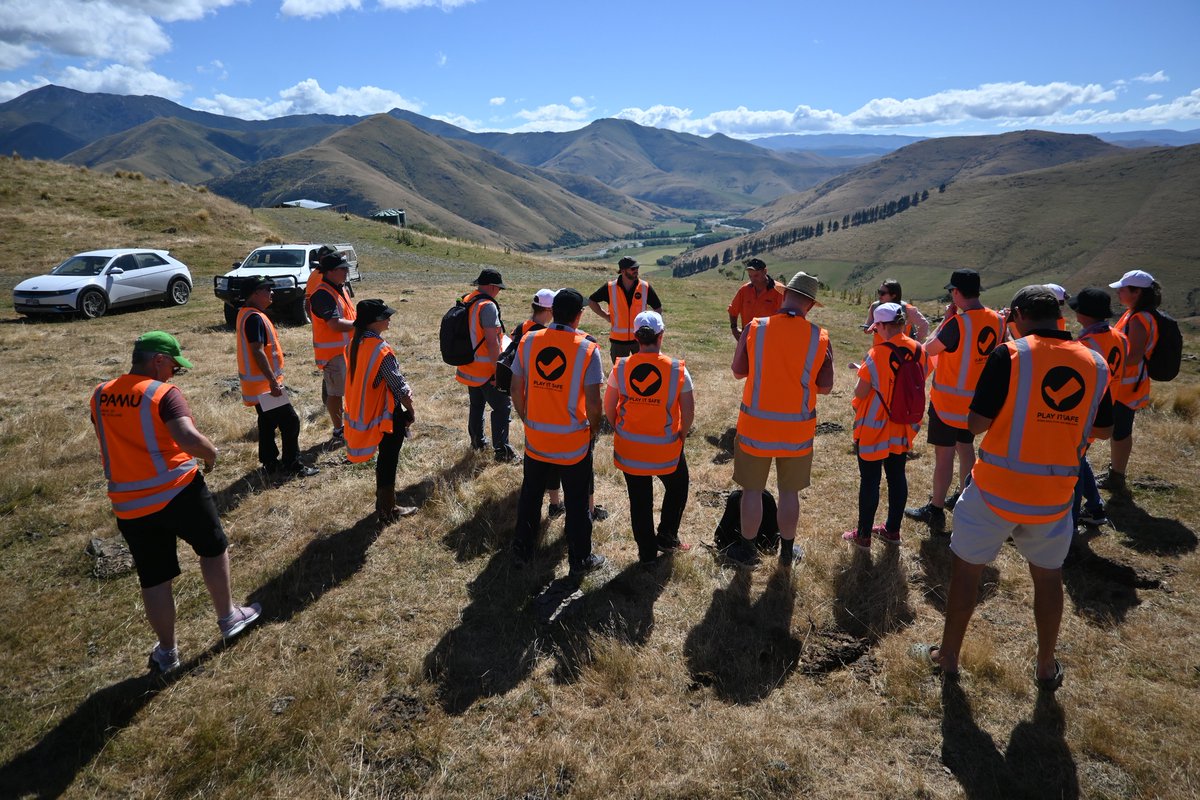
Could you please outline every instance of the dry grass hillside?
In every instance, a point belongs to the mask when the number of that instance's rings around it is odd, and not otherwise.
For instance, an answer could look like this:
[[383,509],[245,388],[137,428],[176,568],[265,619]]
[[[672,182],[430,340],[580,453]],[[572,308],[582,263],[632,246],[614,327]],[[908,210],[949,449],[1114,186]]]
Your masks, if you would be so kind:
[[[441,314],[485,262],[498,265],[511,289],[501,296],[508,325],[516,324],[536,287],[571,285],[590,291],[611,275],[610,267],[583,268],[432,239],[401,243],[360,222],[318,212],[253,214],[195,190],[158,185],[190,215],[206,208],[227,231],[177,235],[214,267],[265,235],[355,241],[371,263],[357,296],[380,296],[400,310],[389,336],[417,396],[414,435],[402,450],[397,485],[419,512],[379,531],[372,518],[373,470],[324,447],[328,432],[305,328],[282,327],[288,386],[302,417],[301,448],[323,471],[315,478],[271,484],[256,472],[253,414],[236,396],[234,343],[212,295],[198,290],[188,306],[116,313],[91,322],[28,323],[0,313],[0,607],[6,609],[0,639],[0,797],[47,797],[926,798],[1191,798],[1200,794],[1200,713],[1192,699],[1200,688],[1200,505],[1194,466],[1200,444],[1200,343],[1189,335],[1184,373],[1175,383],[1154,387],[1155,408],[1140,415],[1131,470],[1135,498],[1109,506],[1114,525],[1084,543],[1065,573],[1067,600],[1060,653],[1068,678],[1054,699],[1037,696],[1032,679],[1031,585],[1022,560],[1009,547],[989,571],[966,645],[962,684],[945,686],[907,656],[909,645],[939,636],[950,560],[945,541],[905,522],[902,547],[850,553],[838,535],[853,525],[858,477],[849,448],[851,370],[868,343],[858,325],[865,309],[832,293],[813,319],[830,329],[838,367],[834,394],[822,397],[813,486],[802,494],[804,557],[790,576],[762,567],[751,575],[724,567],[702,546],[646,569],[636,566],[623,480],[611,463],[611,438],[597,442],[596,496],[613,514],[594,528],[595,549],[612,560],[560,608],[564,553],[561,518],[544,525],[542,557],[517,569],[507,553],[521,471],[470,453],[465,430],[466,395],[438,357],[432,333]],[[85,404],[92,386],[125,370],[132,339],[153,327],[175,332],[197,368],[178,378],[199,426],[222,451],[210,480],[230,539],[235,595],[263,603],[264,620],[231,646],[221,646],[194,557],[184,546],[176,591],[183,670],[163,684],[143,674],[152,641],[132,573],[113,575],[85,552],[90,540],[117,538]],[[666,307],[668,352],[685,355],[695,380],[698,425],[686,448],[693,477],[683,536],[696,544],[710,541],[732,473],[724,445],[741,395],[727,367],[732,348],[724,308],[737,284],[713,271],[684,281],[648,271]],[[97,234],[151,237],[168,223],[150,214],[149,185],[54,166],[9,162],[0,167],[5,236],[36,256],[98,244]],[[925,500],[933,455],[923,443],[908,468],[913,503]],[[28,268],[6,249],[0,271],[7,285]],[[603,335],[604,322],[589,314],[582,326]]]

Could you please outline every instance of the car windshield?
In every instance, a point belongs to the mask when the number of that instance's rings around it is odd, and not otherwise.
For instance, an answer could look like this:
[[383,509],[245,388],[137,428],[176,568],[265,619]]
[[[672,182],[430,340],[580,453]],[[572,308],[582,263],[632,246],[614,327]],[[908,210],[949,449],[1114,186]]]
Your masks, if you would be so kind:
[[74,256],[53,269],[51,274],[66,276],[98,276],[111,258],[108,256]]
[[264,267],[297,267],[305,265],[305,251],[297,249],[287,250],[261,250],[253,252],[242,265],[243,268]]

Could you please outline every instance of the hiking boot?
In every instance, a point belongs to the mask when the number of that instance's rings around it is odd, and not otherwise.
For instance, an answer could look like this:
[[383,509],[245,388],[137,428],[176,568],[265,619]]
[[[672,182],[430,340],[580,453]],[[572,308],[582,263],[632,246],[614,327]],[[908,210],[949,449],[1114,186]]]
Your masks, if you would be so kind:
[[547,511],[547,515],[548,519],[555,519],[565,515],[565,503],[549,503]]
[[962,493],[960,489],[952,494],[945,498],[944,509],[954,510],[953,509],[960,498]]
[[1126,478],[1125,474],[1110,469],[1097,483],[1098,488],[1106,490],[1113,494],[1128,497],[1132,494],[1126,482]]
[[804,555],[804,549],[794,540],[781,539],[779,543],[779,549],[778,562],[781,567],[790,569],[794,561],[798,561],[802,559]]
[[334,449],[345,445],[344,427],[342,428],[337,428],[332,431],[330,438],[326,444],[327,449]]
[[861,549],[870,551],[871,545],[871,534],[860,535],[856,529],[844,532],[841,537],[843,541],[857,545]]
[[495,449],[495,459],[498,463],[511,464],[519,464],[521,461],[521,456],[517,454],[511,446],[506,444],[502,447]]
[[162,676],[170,675],[180,667],[180,662],[177,649],[165,650],[157,642],[149,658],[149,668],[152,674]]
[[490,442],[487,438],[476,440],[472,440],[471,445],[471,450],[485,450],[490,446]]
[[890,545],[899,545],[901,541],[901,536],[898,530],[894,532],[886,530],[886,526],[876,526],[873,530],[873,534],[877,536],[883,542]]
[[752,541],[741,538],[733,544],[729,546],[725,552],[727,558],[739,566],[753,568],[759,564],[760,560],[758,549]]
[[217,621],[223,638],[227,640],[232,639],[257,620],[261,613],[261,604],[253,603],[248,606],[235,606],[230,615]]
[[939,533],[944,532],[946,519],[944,509],[932,505],[932,502],[917,508],[906,508],[904,514],[911,519],[926,523],[932,532]]
[[585,558],[583,562],[569,568],[569,576],[575,578],[584,576],[601,568],[607,564],[608,560],[604,555],[593,553]]
[[1078,523],[1085,526],[1098,527],[1109,525],[1110,521],[1107,517],[1103,509],[1096,511],[1083,511],[1078,518]]
[[319,474],[320,470],[316,467],[305,464],[299,461],[297,461],[281,469],[281,473],[301,477],[311,477]]
[[599,522],[609,518],[609,512],[603,506],[596,504],[591,510],[590,512],[591,522]]

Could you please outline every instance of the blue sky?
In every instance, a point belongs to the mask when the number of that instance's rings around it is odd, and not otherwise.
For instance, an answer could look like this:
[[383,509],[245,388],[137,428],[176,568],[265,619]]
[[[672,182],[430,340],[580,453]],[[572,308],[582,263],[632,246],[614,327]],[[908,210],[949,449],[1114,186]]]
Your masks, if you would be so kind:
[[551,0],[4,0],[0,5],[0,102],[48,82],[96,92],[157,95],[200,110],[253,119],[300,113],[370,114],[400,107],[477,131],[571,130],[606,116],[703,135],[719,132],[743,138],[768,134],[829,132],[958,135],[1035,128],[1079,133],[1163,128],[1200,128],[1200,0],[1129,3],[1014,0],[986,7],[962,2],[824,3],[766,0],[666,2]]

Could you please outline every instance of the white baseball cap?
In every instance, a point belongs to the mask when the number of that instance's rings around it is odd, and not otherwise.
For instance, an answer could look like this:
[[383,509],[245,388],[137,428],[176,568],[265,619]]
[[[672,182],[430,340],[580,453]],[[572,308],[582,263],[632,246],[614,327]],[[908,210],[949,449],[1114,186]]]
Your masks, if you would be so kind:
[[873,324],[866,329],[871,332],[880,324],[895,322],[903,313],[903,307],[898,303],[880,303],[874,310],[872,316]]
[[1068,295],[1064,287],[1060,285],[1052,283],[1044,284],[1055,296],[1057,300],[1061,303],[1068,299]]
[[533,300],[533,304],[541,308],[547,309],[551,309],[556,291],[551,289],[544,288],[537,291]]
[[661,315],[654,311],[648,310],[640,313],[636,316],[634,323],[634,330],[636,331],[644,327],[650,329],[656,334],[661,333],[666,329]]
[[1140,270],[1130,270],[1125,273],[1119,281],[1109,284],[1110,288],[1121,288],[1126,287],[1147,288],[1151,287],[1154,281],[1153,276],[1147,272]]

